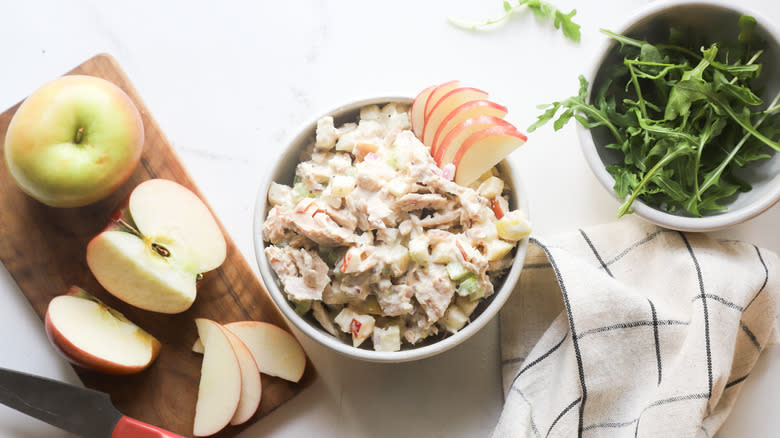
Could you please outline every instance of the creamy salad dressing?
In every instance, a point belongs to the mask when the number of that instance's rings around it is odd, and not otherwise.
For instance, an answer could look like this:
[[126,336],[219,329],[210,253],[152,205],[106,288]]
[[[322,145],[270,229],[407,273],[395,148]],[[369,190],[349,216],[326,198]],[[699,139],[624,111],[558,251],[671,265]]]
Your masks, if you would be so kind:
[[370,339],[376,351],[399,351],[404,343],[413,345],[434,334],[454,333],[463,328],[481,300],[493,293],[493,283],[511,266],[516,243],[530,233],[530,226],[520,210],[509,211],[505,187],[495,168],[481,177],[472,187],[463,187],[453,182],[454,168],[438,169],[428,150],[409,129],[408,106],[392,103],[381,107],[374,105],[362,108],[358,122],[336,127],[331,117],[324,117],[317,122],[316,142],[298,165],[293,187],[272,183],[267,196],[272,207],[263,225],[263,239],[271,244],[264,251],[287,296],[300,314],[310,313],[333,336],[351,338],[356,348]]

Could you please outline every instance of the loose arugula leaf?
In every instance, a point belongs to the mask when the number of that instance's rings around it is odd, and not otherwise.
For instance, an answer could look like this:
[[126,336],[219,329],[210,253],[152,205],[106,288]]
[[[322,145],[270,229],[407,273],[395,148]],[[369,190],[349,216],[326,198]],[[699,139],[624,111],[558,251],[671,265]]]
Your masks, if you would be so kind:
[[476,30],[492,26],[504,21],[517,11],[527,8],[532,11],[535,16],[541,19],[552,20],[555,28],[561,30],[566,37],[575,42],[579,42],[581,38],[580,25],[575,23],[572,19],[576,14],[576,10],[572,10],[567,14],[563,13],[550,3],[540,0],[517,0],[517,2],[503,1],[504,15],[499,17],[481,22],[472,22],[448,17],[448,21],[452,24],[465,29]]
[[552,120],[555,131],[561,129],[573,118],[586,128],[609,132],[614,141],[603,147],[621,152],[623,160],[605,167],[615,180],[614,192],[625,201],[618,211],[618,216],[630,213],[633,202],[639,198],[649,205],[671,213],[682,212],[696,216],[725,209],[737,193],[750,190],[750,184],[737,176],[736,169],[771,156],[772,150],[780,151],[780,92],[764,110],[764,103],[752,83],[762,73],[758,60],[763,51],[753,49],[755,20],[744,16],[739,22],[741,45],[697,42],[693,36],[670,30],[670,44],[655,44],[602,30],[619,44],[615,48],[623,58],[623,62],[603,71],[588,98],[588,82],[581,76],[578,95],[544,106],[546,110],[528,130],[533,131]]

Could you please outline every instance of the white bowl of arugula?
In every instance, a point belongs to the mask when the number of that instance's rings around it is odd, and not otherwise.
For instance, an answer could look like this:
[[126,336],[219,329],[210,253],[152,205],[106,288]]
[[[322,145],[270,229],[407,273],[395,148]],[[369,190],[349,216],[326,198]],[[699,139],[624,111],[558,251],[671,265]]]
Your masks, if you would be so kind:
[[601,30],[608,38],[587,79],[581,76],[579,95],[551,104],[530,131],[556,117],[555,129],[559,129],[571,118],[576,118],[583,152],[598,180],[622,202],[617,216],[632,212],[658,225],[684,231],[710,231],[724,228],[746,221],[774,205],[780,198],[780,35],[771,22],[739,6],[718,2],[676,1],[654,3],[638,12],[617,32]]

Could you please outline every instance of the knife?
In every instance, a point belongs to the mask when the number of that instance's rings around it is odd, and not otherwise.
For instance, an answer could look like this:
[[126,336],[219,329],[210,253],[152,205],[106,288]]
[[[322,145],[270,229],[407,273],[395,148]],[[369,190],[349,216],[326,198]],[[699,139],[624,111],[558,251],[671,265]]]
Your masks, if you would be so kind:
[[108,394],[98,391],[80,387],[49,379],[7,369],[0,367],[0,403],[62,429],[85,438],[184,438],[178,435],[124,415],[114,407]]

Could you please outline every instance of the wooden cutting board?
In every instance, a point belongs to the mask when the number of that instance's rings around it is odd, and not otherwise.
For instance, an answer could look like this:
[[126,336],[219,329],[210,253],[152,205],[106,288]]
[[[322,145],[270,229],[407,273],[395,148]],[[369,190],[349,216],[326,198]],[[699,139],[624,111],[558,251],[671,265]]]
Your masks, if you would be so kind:
[[[142,373],[130,376],[108,376],[74,367],[85,386],[109,393],[117,408],[125,414],[186,436],[191,437],[202,356],[190,352],[197,335],[193,318],[204,317],[224,323],[240,320],[266,321],[287,328],[283,317],[221,224],[227,243],[227,258],[220,268],[207,274],[199,285],[197,300],[188,311],[175,315],[157,314],[132,307],[116,299],[104,290],[88,270],[85,257],[87,243],[106,226],[111,214],[137,184],[150,178],[164,178],[176,181],[203,197],[131,83],[114,58],[101,53],[75,68],[68,74],[84,74],[104,78],[118,85],[130,96],[142,115],[145,131],[145,145],[140,164],[128,181],[107,199],[86,207],[65,209],[48,207],[27,196],[18,189],[4,164],[0,168],[0,259],[28,299],[39,316],[43,317],[51,298],[66,292],[70,285],[79,285],[97,296],[158,338],[163,345],[161,353],[153,365]],[[248,425],[258,420],[311,384],[316,374],[310,362],[301,381],[296,384],[262,374],[263,394],[260,409],[253,419],[244,425],[227,427],[217,436],[224,437],[234,436]],[[0,114],[0,138],[4,142],[7,127],[19,104]]]

